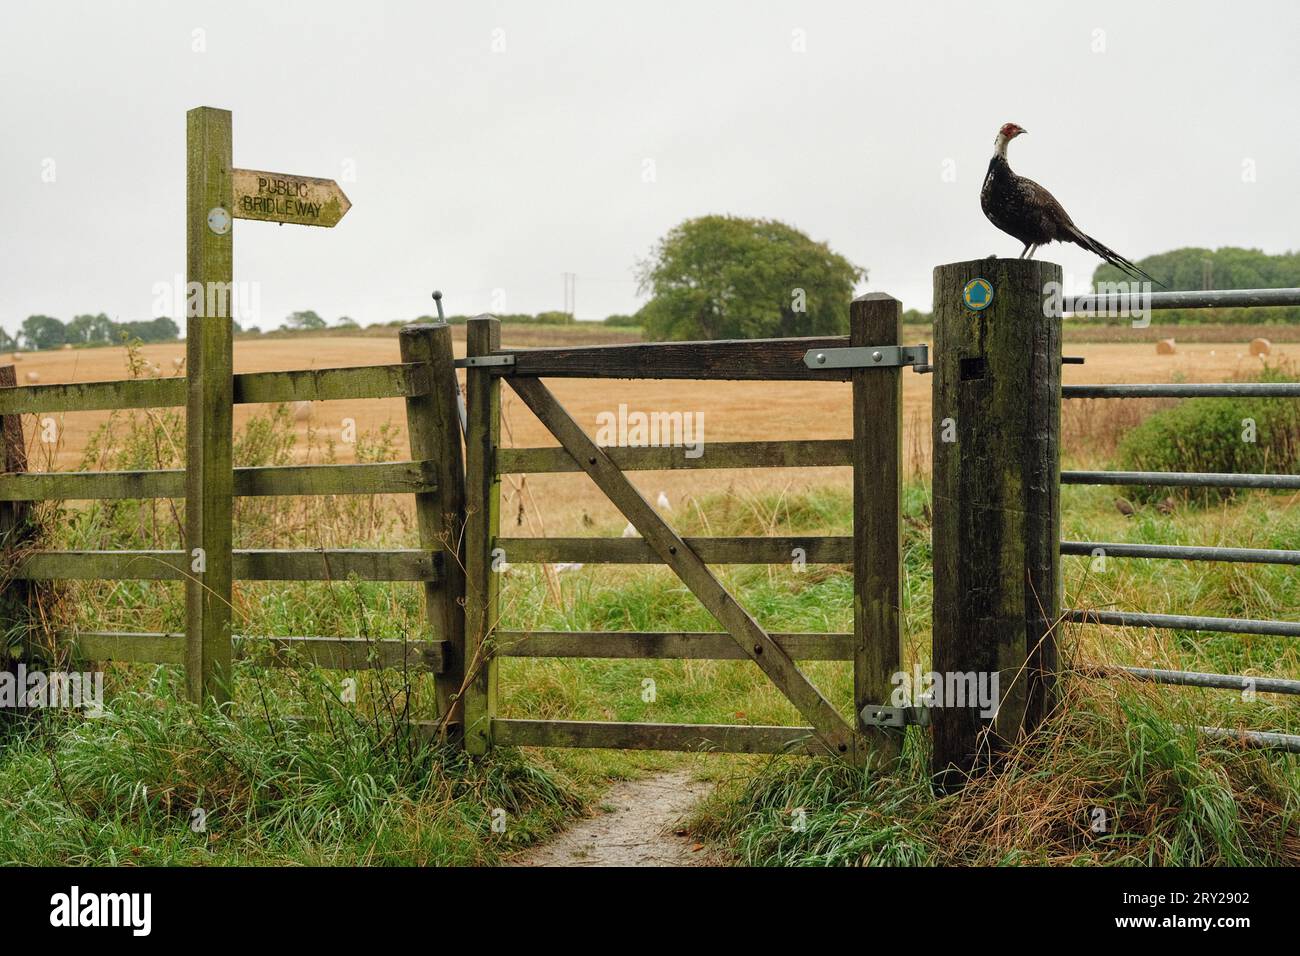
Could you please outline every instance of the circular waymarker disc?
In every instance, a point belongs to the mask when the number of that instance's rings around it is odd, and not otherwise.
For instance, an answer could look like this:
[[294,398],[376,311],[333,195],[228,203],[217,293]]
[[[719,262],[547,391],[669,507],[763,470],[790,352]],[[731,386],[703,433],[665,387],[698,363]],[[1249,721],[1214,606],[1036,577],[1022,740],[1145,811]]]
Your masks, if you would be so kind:
[[983,278],[975,278],[965,285],[962,295],[965,306],[972,311],[982,311],[990,305],[993,299],[994,291],[990,282]]
[[224,235],[229,231],[231,223],[231,218],[229,212],[225,209],[218,206],[210,210],[207,217],[209,227],[212,232],[218,235]]

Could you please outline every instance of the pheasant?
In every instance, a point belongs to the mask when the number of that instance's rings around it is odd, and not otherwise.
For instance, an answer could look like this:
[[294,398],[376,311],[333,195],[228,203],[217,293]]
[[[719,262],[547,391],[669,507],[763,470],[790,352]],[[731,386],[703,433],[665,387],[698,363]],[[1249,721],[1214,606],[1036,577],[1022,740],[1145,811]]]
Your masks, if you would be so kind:
[[1006,154],[1008,142],[1027,131],[1012,122],[1001,127],[995,140],[995,149],[981,191],[981,206],[986,216],[995,226],[1025,244],[1019,258],[1032,258],[1038,246],[1054,241],[1074,243],[1092,252],[1133,278],[1163,285],[1126,258],[1086,234],[1076,226],[1059,202],[1041,185],[1017,174],[1010,168]]

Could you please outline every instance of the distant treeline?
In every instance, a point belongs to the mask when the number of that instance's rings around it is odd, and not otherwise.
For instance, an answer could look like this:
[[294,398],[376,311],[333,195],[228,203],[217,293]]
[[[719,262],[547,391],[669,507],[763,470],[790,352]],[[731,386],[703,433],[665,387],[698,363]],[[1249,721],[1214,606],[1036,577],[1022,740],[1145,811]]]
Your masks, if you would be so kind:
[[[1186,247],[1143,258],[1137,264],[1146,272],[1166,285],[1169,291],[1223,290],[1265,288],[1300,288],[1300,251],[1271,255],[1256,249],[1225,247],[1215,250],[1193,247]],[[1160,324],[1204,323],[1209,324],[1279,324],[1300,322],[1300,307],[1274,307],[1270,308],[1201,309],[1160,311]],[[1094,290],[1101,284],[1128,281],[1128,277],[1113,266],[1101,264],[1093,274]],[[1166,291],[1156,287],[1154,292]]]
[[[1258,250],[1230,247],[1215,250],[1187,247],[1146,257],[1137,263],[1144,271],[1166,284],[1167,288],[1153,287],[1154,292],[1274,288],[1300,288],[1300,251],[1271,255]],[[1160,325],[1196,324],[1273,325],[1300,323],[1300,307],[1162,310],[1157,314]],[[1103,264],[1094,271],[1093,291],[1107,283],[1131,282],[1130,278],[1115,267]],[[930,324],[932,315],[909,308],[902,316],[905,324]],[[1113,323],[1114,319],[1103,316],[1079,317],[1071,321]]]
[[[589,320],[577,321],[571,313],[556,311],[548,311],[535,314],[509,313],[490,313],[504,324],[567,325],[588,324]],[[643,324],[640,315],[612,315],[599,322],[593,322],[589,324],[600,324],[612,327],[638,327]],[[439,321],[436,316],[425,315],[413,320],[407,319],[399,319],[377,325],[397,327],[409,324],[413,321],[419,323]],[[475,316],[459,315],[452,315],[445,318],[446,323],[453,325],[462,325]]]
[[152,320],[118,322],[101,313],[96,315],[79,315],[66,322],[50,316],[34,315],[25,319],[16,337],[0,327],[0,350],[26,349],[35,350],[56,348],[69,344],[76,346],[99,346],[119,343],[124,339],[145,342],[175,341],[179,336],[179,326],[171,318],[161,317]]
[[[67,322],[45,315],[28,316],[15,336],[0,327],[0,351],[53,349],[68,345],[83,347],[111,345],[134,340],[146,343],[179,340],[181,329],[173,319],[162,317],[148,321],[117,322],[102,314],[80,315]],[[348,317],[342,317],[332,326],[311,310],[292,313],[277,332],[311,332],[329,329],[361,329],[360,324]],[[544,325],[578,325],[572,314],[556,311],[535,314],[502,314],[495,316],[504,323]],[[425,315],[414,319],[398,319],[370,324],[367,328],[401,327],[413,323],[438,321],[437,317]],[[636,327],[641,324],[639,316],[613,314],[603,321],[604,325],[615,327]],[[262,330],[256,327],[244,328],[236,321],[233,328],[236,333],[261,334]],[[472,316],[454,315],[445,320],[452,324],[463,324]]]

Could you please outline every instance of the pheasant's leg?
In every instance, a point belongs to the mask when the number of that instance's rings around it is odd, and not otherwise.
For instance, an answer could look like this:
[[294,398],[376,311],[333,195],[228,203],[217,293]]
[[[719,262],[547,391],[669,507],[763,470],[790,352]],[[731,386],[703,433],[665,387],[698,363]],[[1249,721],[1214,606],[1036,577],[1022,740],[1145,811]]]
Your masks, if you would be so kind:
[[1021,253],[1018,257],[1020,259],[1024,259],[1030,247],[1030,243],[1026,243]]
[[1028,247],[1028,254],[1026,258],[1033,259],[1035,253],[1040,244],[1033,244]]

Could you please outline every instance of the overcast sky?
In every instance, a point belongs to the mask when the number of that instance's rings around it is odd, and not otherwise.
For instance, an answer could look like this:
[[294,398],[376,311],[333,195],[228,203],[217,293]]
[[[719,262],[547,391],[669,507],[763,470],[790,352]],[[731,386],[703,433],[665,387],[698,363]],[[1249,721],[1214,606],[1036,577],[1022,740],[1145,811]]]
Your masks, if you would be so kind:
[[[152,318],[156,289],[185,270],[185,111],[202,104],[234,111],[234,165],[340,179],[354,206],[335,230],[241,221],[235,224],[235,280],[257,284],[258,324],[271,329],[297,308],[369,323],[430,313],[430,290],[442,288],[449,312],[536,311],[563,307],[562,273],[575,272],[577,316],[595,319],[639,307],[634,266],[682,218],[712,213],[773,217],[794,225],[870,270],[868,288],[892,292],[908,307],[928,308],[934,264],[1020,250],[982,217],[977,196],[997,127],[1013,120],[1031,132],[1011,145],[1012,167],[1049,187],[1084,230],[1133,259],[1183,245],[1293,249],[1300,229],[1299,6],[1292,2],[820,2],[341,2],[263,3],[47,2],[4,7],[0,38],[0,324],[13,331],[28,314],[106,313],[120,320]],[[1053,246],[1040,253],[1085,282],[1096,262],[1081,249]]]

